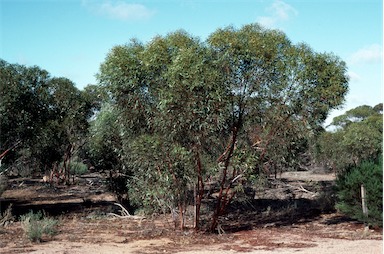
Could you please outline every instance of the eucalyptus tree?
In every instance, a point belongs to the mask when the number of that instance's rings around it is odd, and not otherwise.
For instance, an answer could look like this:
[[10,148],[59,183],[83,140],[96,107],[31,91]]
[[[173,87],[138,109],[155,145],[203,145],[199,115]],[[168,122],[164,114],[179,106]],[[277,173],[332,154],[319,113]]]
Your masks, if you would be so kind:
[[122,140],[122,157],[126,170],[132,176],[128,184],[135,202],[152,203],[157,202],[163,206],[178,206],[181,216],[185,207],[188,190],[196,187],[196,227],[199,228],[199,213],[205,179],[210,176],[219,176],[220,189],[210,227],[211,231],[217,227],[219,218],[225,211],[235,194],[233,187],[240,188],[250,175],[268,171],[271,165],[278,166],[293,158],[291,150],[297,149],[303,141],[315,132],[331,110],[342,104],[348,88],[345,63],[332,54],[314,52],[305,44],[293,45],[283,32],[265,29],[254,23],[238,29],[231,27],[216,30],[204,43],[182,31],[156,37],[146,45],[134,40],[129,44],[113,48],[100,68],[99,80],[110,92],[120,112],[118,123]]
[[[345,95],[348,90],[348,83],[345,63],[332,54],[313,52],[310,47],[304,44],[293,45],[284,33],[274,30],[267,30],[257,25],[247,25],[238,30],[231,27],[217,30],[208,39],[208,46],[214,50],[221,65],[221,71],[224,85],[229,95],[227,103],[229,114],[227,120],[229,133],[227,149],[220,157],[224,164],[218,201],[211,225],[212,231],[217,225],[217,219],[224,212],[226,207],[234,195],[231,191],[233,180],[243,174],[263,171],[268,174],[271,165],[281,164],[289,159],[294,159],[294,156],[289,156],[292,149],[315,132],[327,116],[330,109],[336,108],[343,103]],[[231,161],[237,161],[235,165],[231,165]]]
[[357,166],[363,161],[375,161],[382,153],[383,118],[382,111],[382,105],[381,103],[373,107],[366,105],[362,105],[347,111],[343,114],[334,118],[331,124],[335,130],[321,133],[317,139],[317,159],[330,167],[339,174],[351,166]]
[[64,78],[51,78],[48,72],[36,66],[31,67],[15,64],[10,64],[1,59],[0,64],[0,112],[1,116],[0,127],[1,131],[0,140],[0,146],[1,152],[16,143],[21,142],[17,153],[13,152],[6,162],[10,165],[19,162],[36,171],[51,167],[54,162],[61,161],[68,147],[79,143],[83,138],[88,126],[87,120],[92,112],[92,105],[86,98],[83,92],[77,89],[72,81]]
[[206,169],[202,162],[207,156],[203,151],[210,149],[215,149],[211,141],[219,131],[224,123],[220,114],[223,108],[221,100],[221,85],[218,81],[219,73],[212,65],[212,56],[209,51],[201,42],[182,31],[178,31],[165,37],[156,37],[148,45],[144,46],[135,41],[128,45],[115,47],[108,56],[107,60],[101,67],[99,78],[101,83],[109,87],[120,110],[120,115],[118,124],[121,128],[121,134],[123,147],[122,157],[126,160],[125,167],[133,176],[129,182],[131,201],[146,205],[154,209],[154,203],[163,209],[177,207],[180,214],[180,228],[184,225],[184,214],[187,204],[188,190],[197,183],[197,222],[204,185],[203,179]]
[[1,129],[2,133],[1,137],[1,142],[2,150],[4,150],[4,146],[10,145],[18,140],[23,139],[27,136],[29,136],[38,129],[39,125],[44,121],[47,116],[46,112],[48,110],[44,101],[38,99],[38,95],[37,92],[43,88],[45,83],[49,78],[49,74],[45,71],[37,67],[26,68],[25,66],[19,65],[12,65],[3,60],[0,60],[0,84],[1,102],[0,106],[1,118]]
[[[36,67],[32,67],[28,68],[24,66],[15,64],[10,64],[3,60],[0,60],[0,112],[1,116],[0,127],[1,132],[0,139],[0,149],[3,151],[21,141],[23,142],[23,147],[30,147],[39,141],[38,136],[44,124],[51,116],[49,111],[48,104],[45,100],[39,98],[39,92],[44,89],[46,83],[50,78],[48,72]],[[16,160],[15,152],[9,154],[5,159],[5,163]],[[26,154],[32,154],[29,150]]]
[[94,105],[85,91],[80,91],[71,80],[64,78],[51,78],[47,83],[47,88],[44,96],[47,96],[48,106],[53,117],[46,121],[42,130],[42,135],[39,137],[46,140],[43,144],[46,153],[53,151],[57,153],[56,160],[54,161],[62,162],[62,166],[65,174],[65,182],[69,184],[70,168],[71,168],[70,163],[78,154],[81,147],[85,145],[89,125],[88,121],[92,115]]

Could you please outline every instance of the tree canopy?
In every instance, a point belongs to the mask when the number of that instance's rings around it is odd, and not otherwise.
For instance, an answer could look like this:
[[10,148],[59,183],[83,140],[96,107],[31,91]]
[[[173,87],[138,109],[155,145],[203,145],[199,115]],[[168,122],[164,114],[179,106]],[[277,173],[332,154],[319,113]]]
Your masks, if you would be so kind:
[[188,200],[184,199],[186,191],[195,185],[197,208],[201,200],[205,177],[219,176],[220,192],[210,228],[215,229],[217,220],[233,197],[230,191],[234,184],[240,184],[239,179],[268,170],[271,165],[285,163],[293,158],[291,151],[303,144],[302,140],[314,134],[326,118],[329,111],[343,104],[348,88],[345,63],[333,54],[315,52],[305,44],[292,44],[283,32],[265,29],[254,23],[238,29],[229,27],[215,31],[203,42],[181,30],[164,36],[158,36],[145,45],[133,39],[129,44],[114,47],[100,67],[99,83],[107,89],[119,111],[119,116],[116,125],[120,130],[122,146],[120,153],[124,163],[123,167],[131,176],[130,188],[134,188],[136,193],[147,193],[132,198],[138,203],[145,203],[145,198],[155,202],[161,200],[171,207],[176,205],[182,213]]
[[65,78],[50,77],[48,72],[36,66],[31,67],[15,64],[10,64],[0,59],[0,113],[1,117],[0,128],[1,132],[0,139],[0,151],[4,151],[17,142],[21,142],[19,148],[6,157],[4,162],[10,165],[19,164],[19,169],[24,165],[32,171],[38,171],[52,167],[52,163],[61,161],[66,150],[69,145],[77,144],[84,139],[88,126],[87,119],[91,116],[93,105],[85,93],[77,89],[72,81]]
[[363,161],[370,160],[376,160],[382,153],[382,137],[383,133],[382,128],[383,123],[382,108],[382,103],[381,103],[373,107],[366,105],[359,106],[353,109],[349,110],[344,114],[334,118],[331,124],[336,127],[336,130],[332,132],[323,132],[318,139],[318,160],[329,165],[337,171],[342,171],[351,166],[356,166]]
[[360,122],[368,118],[369,117],[377,115],[382,114],[382,103],[379,104],[373,107],[366,105],[359,106],[350,110],[348,110],[345,114],[335,117],[332,122],[331,125],[343,128],[352,123],[356,122]]

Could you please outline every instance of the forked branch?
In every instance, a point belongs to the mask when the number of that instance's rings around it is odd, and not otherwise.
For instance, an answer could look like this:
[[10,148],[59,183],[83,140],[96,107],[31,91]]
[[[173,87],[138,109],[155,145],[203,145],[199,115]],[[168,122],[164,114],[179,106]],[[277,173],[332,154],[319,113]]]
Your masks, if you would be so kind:
[[127,209],[120,204],[118,203],[113,203],[116,205],[120,207],[121,209],[121,215],[120,215],[113,213],[109,213],[106,215],[114,216],[116,217],[126,219],[124,218],[131,219],[140,220],[147,219],[143,216],[130,215],[130,214]]

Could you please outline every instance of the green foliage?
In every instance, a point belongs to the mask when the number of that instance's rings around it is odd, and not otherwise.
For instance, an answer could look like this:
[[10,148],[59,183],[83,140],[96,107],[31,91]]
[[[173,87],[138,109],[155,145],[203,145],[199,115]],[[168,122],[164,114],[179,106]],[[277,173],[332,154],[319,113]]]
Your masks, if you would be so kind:
[[382,135],[383,118],[381,113],[369,106],[361,106],[348,111],[343,115],[336,117],[333,121],[333,125],[336,125],[336,130],[332,132],[324,132],[320,134],[317,140],[317,159],[322,162],[324,162],[338,172],[341,172],[351,166],[357,165],[365,160],[376,160],[382,152]]
[[177,208],[179,204],[187,202],[187,186],[191,179],[192,172],[188,172],[192,167],[191,154],[185,149],[181,147],[173,147],[172,150],[168,150],[168,146],[157,136],[143,135],[134,140],[130,145],[131,156],[130,157],[130,166],[133,173],[128,181],[129,193],[129,197],[133,205],[143,208],[146,213],[163,212]]
[[91,115],[93,106],[85,92],[78,90],[73,82],[65,78],[51,78],[48,72],[37,67],[29,67],[13,64],[0,60],[0,113],[1,117],[0,126],[1,131],[0,142],[0,152],[21,140],[21,145],[5,157],[3,163],[18,169],[17,165],[29,165],[29,170],[37,170],[51,167],[54,162],[60,161],[69,145],[80,146],[84,139],[88,126],[88,119]]
[[42,239],[43,235],[53,236],[57,233],[56,229],[58,222],[58,221],[52,218],[49,218],[43,215],[44,214],[40,211],[36,213],[33,213],[33,211],[28,212],[30,213],[20,216],[21,226],[29,240],[33,242],[40,242]]
[[[339,175],[337,181],[337,187],[338,191],[337,193],[338,201],[335,207],[342,212],[360,221],[368,223],[372,225],[377,225],[382,226],[383,196],[383,180],[382,156],[378,162],[364,162],[357,166],[353,167]],[[363,213],[361,199],[361,185],[363,184],[366,190],[366,199],[368,210],[368,218]]]
[[383,112],[383,103],[378,103],[380,104],[375,105],[373,109],[377,112],[375,113],[382,114]]
[[350,110],[349,110],[344,114],[340,116],[334,118],[331,124],[332,125],[341,127],[345,127],[350,124],[355,122],[359,122],[373,115],[380,114],[379,107],[380,109],[380,105],[376,105],[376,106],[372,108],[371,106],[366,105],[362,105]]
[[114,107],[109,103],[104,103],[94,119],[91,121],[86,145],[87,155],[91,163],[95,168],[100,170],[121,169],[120,154],[122,147],[120,133],[120,126],[118,122],[118,118],[119,114],[116,107]]
[[378,155],[382,152],[382,130],[379,130],[374,126],[366,122],[358,122],[350,125],[345,133],[341,144],[350,154],[355,160],[356,164],[363,160],[372,159],[376,159]]
[[348,88],[345,63],[332,54],[315,53],[305,44],[293,45],[282,32],[265,29],[254,23],[238,29],[231,27],[220,29],[210,35],[205,43],[183,31],[177,31],[166,36],[158,36],[145,45],[133,39],[129,44],[114,47],[100,67],[99,82],[111,96],[112,105],[120,112],[114,125],[119,131],[118,135],[121,140],[121,148],[117,151],[123,163],[122,168],[131,178],[128,186],[131,190],[130,196],[139,205],[153,205],[159,203],[169,205],[177,203],[180,209],[185,201],[181,198],[194,184],[203,189],[202,179],[212,174],[220,175],[222,184],[231,184],[228,178],[240,175],[251,176],[262,172],[267,164],[277,167],[295,164],[295,156],[306,147],[306,141],[326,118],[330,109],[337,108],[343,101]]
[[343,139],[344,133],[339,131],[333,133],[324,131],[317,138],[315,148],[316,160],[321,163],[330,168],[337,171],[342,171],[345,167],[353,162],[350,155],[348,150],[344,149],[341,145]]
[[76,175],[79,176],[88,173],[88,166],[81,162],[82,161],[75,160],[71,160],[70,165],[70,172],[72,175]]
[[0,113],[2,117],[1,125],[2,135],[0,144],[3,145],[13,142],[20,139],[24,140],[26,137],[30,137],[34,131],[38,131],[39,129],[49,116],[45,101],[40,96],[40,91],[43,90],[46,83],[49,79],[49,74],[45,71],[37,67],[33,67],[27,68],[20,65],[13,65],[9,64],[3,60],[0,60],[0,96],[1,100],[0,105]]
[[261,169],[268,170],[261,165],[266,165],[270,168],[294,167],[296,163],[297,152],[304,152],[306,140],[317,131],[318,127],[325,119],[329,110],[337,107],[341,104],[348,89],[345,74],[346,69],[345,64],[332,54],[319,54],[312,51],[308,46],[303,44],[293,45],[283,33],[273,30],[266,30],[256,25],[247,25],[237,31],[232,27],[220,29],[211,35],[208,40],[219,56],[219,60],[224,69],[223,77],[230,93],[227,99],[227,106],[232,106],[228,111],[232,117],[230,129],[234,127],[241,127],[245,132],[239,133],[238,150],[241,144],[248,152],[256,149],[255,153],[259,163],[253,167],[258,173]]
[[[77,156],[75,156],[68,161],[66,162],[69,169],[70,174],[79,176],[84,174],[88,173],[88,166],[81,161],[80,160]],[[62,162],[59,164],[59,168],[63,168],[64,166],[64,162]]]

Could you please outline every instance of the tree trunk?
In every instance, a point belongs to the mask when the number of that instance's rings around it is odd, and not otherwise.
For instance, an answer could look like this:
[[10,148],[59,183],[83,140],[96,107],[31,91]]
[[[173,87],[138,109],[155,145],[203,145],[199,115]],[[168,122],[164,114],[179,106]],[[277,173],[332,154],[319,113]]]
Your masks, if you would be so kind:
[[[230,183],[226,188],[225,184],[227,180],[228,169],[230,162],[232,156],[234,151],[236,142],[237,140],[238,128],[234,127],[233,131],[232,132],[232,137],[229,146],[229,150],[226,151],[224,155],[226,156],[224,162],[223,172],[222,177],[220,184],[220,190],[217,199],[216,207],[213,215],[210,230],[212,232],[214,232],[218,225],[218,220],[219,218],[226,209],[226,208],[230,202],[234,195],[233,191],[231,195],[229,192],[231,185]],[[235,172],[232,173],[235,174]]]
[[182,203],[182,201],[179,201],[179,218],[180,222],[179,220],[180,226],[179,224],[180,230],[184,230],[185,226],[185,204]]
[[201,203],[204,193],[204,186],[203,177],[202,166],[199,154],[200,153],[196,152],[197,173],[197,186],[195,200],[195,223],[194,221],[196,231],[200,229],[200,217]]

